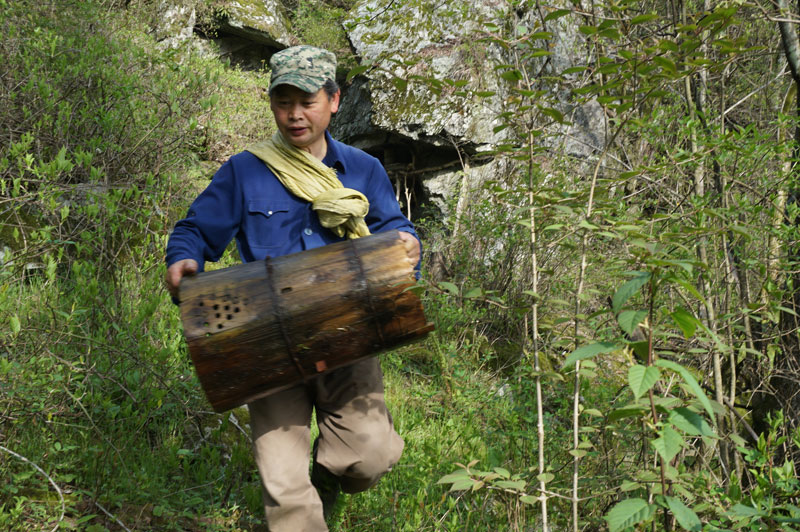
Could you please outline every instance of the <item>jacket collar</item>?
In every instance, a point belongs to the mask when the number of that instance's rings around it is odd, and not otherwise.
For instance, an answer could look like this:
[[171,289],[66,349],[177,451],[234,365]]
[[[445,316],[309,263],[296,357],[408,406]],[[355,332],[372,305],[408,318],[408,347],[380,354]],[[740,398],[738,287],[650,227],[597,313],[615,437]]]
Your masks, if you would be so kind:
[[327,166],[334,168],[340,173],[346,173],[346,166],[343,158],[342,157],[342,151],[338,141],[335,141],[327,130],[325,132],[325,136],[327,143],[327,152],[322,162]]

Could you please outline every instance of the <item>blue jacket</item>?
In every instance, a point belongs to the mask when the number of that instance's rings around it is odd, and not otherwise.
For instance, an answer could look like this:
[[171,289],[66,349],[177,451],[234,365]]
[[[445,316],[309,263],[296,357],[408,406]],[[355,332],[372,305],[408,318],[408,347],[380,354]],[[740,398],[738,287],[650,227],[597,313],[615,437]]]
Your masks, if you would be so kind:
[[[250,262],[306,250],[343,240],[321,225],[310,203],[291,194],[261,160],[249,152],[242,152],[230,158],[215,174],[210,184],[191,205],[186,217],[177,223],[169,239],[166,256],[167,266],[181,259],[195,259],[202,272],[205,260],[218,261],[232,238],[236,238],[241,261]],[[418,238],[412,224],[401,212],[392,186],[384,169],[377,159],[360,150],[334,140],[327,131],[328,151],[322,163],[335,168],[344,187],[357,189],[367,197],[370,207],[365,220],[372,233],[390,230],[406,231]]]

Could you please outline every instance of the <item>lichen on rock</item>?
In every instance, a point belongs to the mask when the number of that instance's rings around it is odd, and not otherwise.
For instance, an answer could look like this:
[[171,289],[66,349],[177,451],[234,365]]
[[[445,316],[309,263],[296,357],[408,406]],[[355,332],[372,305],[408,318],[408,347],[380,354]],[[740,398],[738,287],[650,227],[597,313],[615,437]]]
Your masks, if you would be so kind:
[[[478,105],[458,89],[462,83],[484,80],[491,84],[492,78],[474,58],[473,33],[479,30],[479,22],[493,3],[489,0],[473,3],[451,1],[414,0],[395,5],[384,6],[385,1],[369,0],[358,5],[344,26],[349,28],[348,36],[362,63],[374,67],[368,74],[372,127],[393,132],[411,139],[424,141],[437,145],[450,145],[453,137],[477,146],[495,141],[491,125],[497,112]],[[347,137],[357,137],[361,133],[352,128],[341,132]],[[493,54],[498,52],[486,46],[480,54]],[[363,108],[357,100],[344,102]]]
[[196,10],[194,6],[188,3],[169,2],[162,0],[158,7],[158,26],[154,28],[155,37],[161,44],[165,48],[173,48],[177,47],[182,43],[192,38],[195,24],[196,24]]
[[291,45],[295,40],[291,34],[289,20],[282,3],[277,0],[226,0],[217,11],[222,14],[219,31],[243,37],[256,43],[282,48]]
[[[540,11],[495,0],[464,2],[457,0],[365,0],[356,5],[345,25],[354,51],[365,69],[360,80],[345,92],[342,105],[343,115],[334,129],[339,138],[377,153],[393,152],[393,158],[402,159],[396,152],[405,148],[426,199],[446,212],[448,198],[461,193],[463,183],[475,181],[471,188],[480,189],[479,182],[490,178],[501,180],[516,172],[515,165],[493,165],[478,169],[494,158],[481,157],[479,153],[501,147],[512,162],[521,155],[512,152],[529,142],[536,142],[535,148],[587,161],[597,154],[605,143],[605,119],[596,101],[577,102],[568,87],[558,83],[562,71],[580,62],[584,48],[584,36],[565,20],[554,20],[539,37],[530,37],[543,29]],[[439,160],[434,164],[417,154],[437,148],[441,157],[449,150],[454,168],[443,169]],[[456,179],[454,172],[461,172],[462,180]],[[564,120],[547,118],[560,114]]]

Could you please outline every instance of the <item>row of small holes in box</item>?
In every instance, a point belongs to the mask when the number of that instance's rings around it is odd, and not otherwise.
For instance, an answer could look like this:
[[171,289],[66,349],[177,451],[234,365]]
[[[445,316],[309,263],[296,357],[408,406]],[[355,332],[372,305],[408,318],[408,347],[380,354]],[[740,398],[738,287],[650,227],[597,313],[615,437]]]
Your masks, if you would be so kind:
[[[211,308],[215,311],[219,311],[221,309],[226,312],[240,313],[241,308],[238,306],[238,299],[233,301],[233,308],[231,309],[232,304],[219,305],[221,304],[215,303]],[[218,319],[222,319],[222,312],[216,312],[214,316]],[[226,315],[226,320],[232,320],[234,316],[230,313]],[[206,302],[200,301],[197,307],[204,307]],[[221,323],[217,323],[217,329],[221,329],[225,326]],[[245,298],[242,301],[242,305],[246,305],[249,299]],[[202,326],[207,327],[210,326],[209,322],[205,322]],[[226,294],[224,298],[229,298],[230,296]]]

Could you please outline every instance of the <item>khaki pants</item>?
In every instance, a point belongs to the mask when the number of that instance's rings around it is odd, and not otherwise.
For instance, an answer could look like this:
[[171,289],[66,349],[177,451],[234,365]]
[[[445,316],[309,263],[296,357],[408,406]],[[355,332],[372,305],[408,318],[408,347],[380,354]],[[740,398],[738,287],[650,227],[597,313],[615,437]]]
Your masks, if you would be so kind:
[[304,385],[299,385],[255,401],[249,405],[255,457],[262,481],[266,516],[271,532],[315,532],[328,530],[323,518],[322,505],[309,477],[310,447],[310,424],[312,411],[315,407],[319,432],[317,461],[340,479],[343,491],[352,494],[372,487],[399,459],[405,443],[394,430],[391,417],[384,402],[382,375],[378,359],[373,357],[315,378]]

